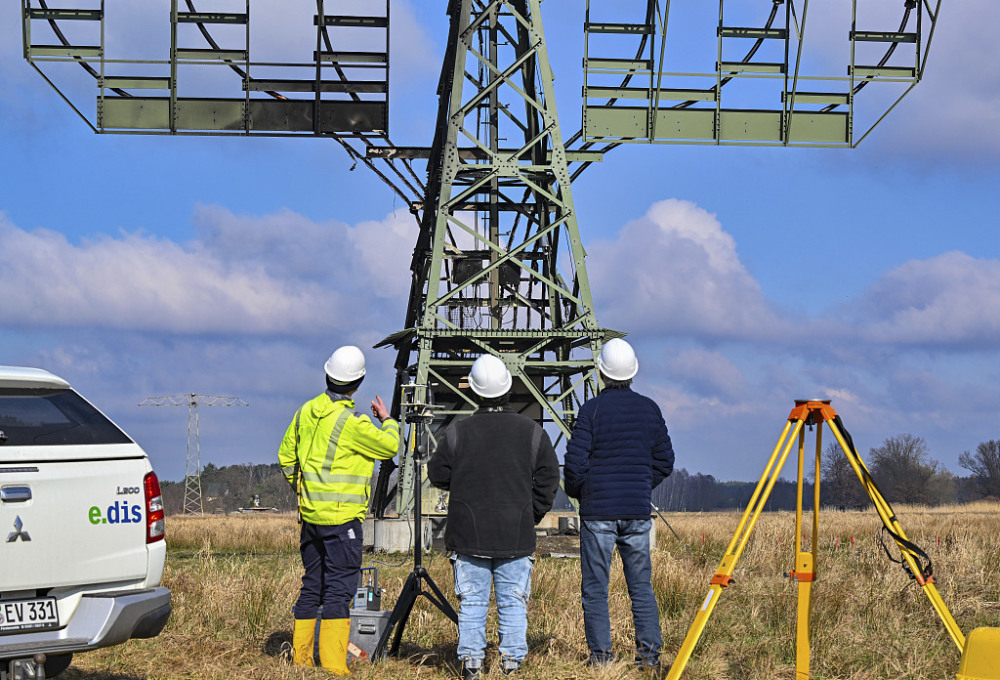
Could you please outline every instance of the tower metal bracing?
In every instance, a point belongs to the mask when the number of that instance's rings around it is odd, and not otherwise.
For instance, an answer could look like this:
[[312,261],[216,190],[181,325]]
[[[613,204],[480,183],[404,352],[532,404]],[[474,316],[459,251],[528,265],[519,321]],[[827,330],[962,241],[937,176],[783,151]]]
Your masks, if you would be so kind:
[[[417,389],[417,402],[429,397],[438,406],[436,426],[476,410],[465,380],[473,360],[486,353],[502,358],[514,378],[510,406],[551,427],[555,439],[569,434],[577,407],[597,389],[594,359],[606,338],[616,334],[600,327],[596,318],[573,199],[567,155],[556,109],[552,74],[538,0],[460,0],[450,4],[450,36],[439,88],[441,96],[420,231],[411,266],[413,277],[405,328],[382,342],[397,347],[397,387],[410,382],[430,388],[430,396]],[[412,509],[414,484],[406,453],[401,461],[396,508],[404,516]],[[384,510],[386,483],[380,478],[375,498],[377,515]],[[435,495],[429,492],[425,512],[435,510]]]
[[189,410],[185,483],[183,513],[203,515],[202,491],[200,476],[200,453],[198,404],[211,406],[215,405],[230,406],[248,406],[247,402],[237,397],[210,396],[195,394],[148,397],[139,406],[181,406],[186,404]]

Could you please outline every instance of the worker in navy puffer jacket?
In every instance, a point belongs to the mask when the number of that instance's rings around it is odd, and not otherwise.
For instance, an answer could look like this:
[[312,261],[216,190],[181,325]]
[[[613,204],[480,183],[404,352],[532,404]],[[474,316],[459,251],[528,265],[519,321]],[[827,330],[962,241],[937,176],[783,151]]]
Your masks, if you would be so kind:
[[568,495],[579,500],[581,524],[581,581],[585,633],[590,651],[589,666],[613,662],[608,605],[608,585],[612,552],[617,546],[631,599],[636,638],[636,664],[641,667],[658,668],[661,642],[658,611],[651,585],[650,534],[651,492],[673,470],[674,454],[665,422],[655,402],[631,390],[631,381],[638,371],[638,362],[630,345],[622,339],[613,339],[605,344],[597,361],[606,389],[581,407],[565,455],[565,489]]

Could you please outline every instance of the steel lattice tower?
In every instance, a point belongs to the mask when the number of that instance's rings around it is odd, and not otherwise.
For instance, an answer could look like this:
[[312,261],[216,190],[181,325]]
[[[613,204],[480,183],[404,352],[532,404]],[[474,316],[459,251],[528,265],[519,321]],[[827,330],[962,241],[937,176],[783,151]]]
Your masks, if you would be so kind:
[[[556,110],[553,82],[538,0],[463,0],[450,3],[450,36],[439,87],[440,98],[435,139],[429,157],[427,189],[419,236],[411,267],[413,278],[405,329],[382,341],[397,346],[397,388],[411,381],[419,386],[430,385],[440,425],[477,408],[463,382],[475,358],[490,352],[504,361],[514,378],[511,407],[557,429],[556,439],[569,434],[577,407],[596,390],[595,358],[606,338],[621,335],[599,327],[595,314],[571,188],[568,160]],[[407,452],[401,458],[396,511],[406,516],[412,507],[413,480]],[[387,481],[380,478],[376,496],[376,515],[384,512]],[[434,497],[428,493],[428,512],[435,508]],[[426,398],[417,387],[417,401]]]
[[200,450],[198,405],[248,406],[247,402],[237,397],[210,396],[195,394],[188,394],[147,398],[138,405],[167,406],[187,405],[189,413],[188,422],[185,486],[183,514],[204,515],[200,474]]

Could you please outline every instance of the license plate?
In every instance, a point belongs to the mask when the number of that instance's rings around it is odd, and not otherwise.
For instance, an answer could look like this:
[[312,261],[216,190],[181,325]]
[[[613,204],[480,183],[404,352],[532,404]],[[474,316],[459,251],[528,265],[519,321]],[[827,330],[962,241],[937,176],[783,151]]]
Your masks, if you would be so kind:
[[59,627],[58,611],[55,597],[5,601],[0,601],[0,631],[6,631],[36,629],[50,629]]

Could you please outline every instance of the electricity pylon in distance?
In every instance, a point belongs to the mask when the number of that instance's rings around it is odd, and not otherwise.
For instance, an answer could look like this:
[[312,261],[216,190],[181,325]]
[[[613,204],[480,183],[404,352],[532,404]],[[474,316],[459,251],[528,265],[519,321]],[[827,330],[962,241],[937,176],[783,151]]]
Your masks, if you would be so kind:
[[198,404],[212,406],[216,405],[229,406],[248,406],[247,402],[237,397],[210,396],[195,394],[149,397],[139,404],[139,406],[176,406],[187,405],[189,410],[184,502],[183,513],[203,515],[203,507],[200,474],[200,457]]

